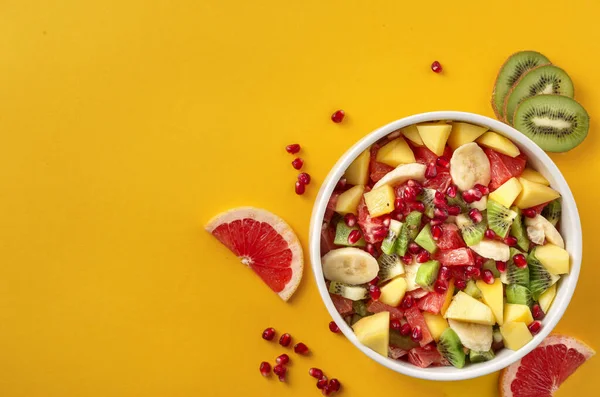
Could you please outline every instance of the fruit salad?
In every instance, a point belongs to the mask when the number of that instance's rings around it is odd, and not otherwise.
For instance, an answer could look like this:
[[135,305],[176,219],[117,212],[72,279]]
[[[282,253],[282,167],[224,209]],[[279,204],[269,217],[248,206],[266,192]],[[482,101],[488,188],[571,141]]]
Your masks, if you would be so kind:
[[381,355],[422,367],[451,365],[457,368],[493,359],[500,348],[516,350],[527,344],[543,325],[544,314],[550,311],[560,277],[570,271],[570,258],[557,227],[561,216],[560,194],[552,188],[543,175],[528,166],[527,158],[509,139],[485,127],[462,122],[440,121],[409,126],[393,133],[375,143],[353,161],[331,195],[323,222],[321,241],[322,269],[335,307],[352,329],[360,342]]

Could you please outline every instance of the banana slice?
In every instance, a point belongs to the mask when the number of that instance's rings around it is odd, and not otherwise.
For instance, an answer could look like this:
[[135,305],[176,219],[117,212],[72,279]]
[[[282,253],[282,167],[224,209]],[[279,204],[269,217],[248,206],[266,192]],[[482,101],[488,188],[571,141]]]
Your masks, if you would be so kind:
[[377,260],[368,253],[360,249],[351,247],[332,250],[322,257],[322,266],[324,275],[327,280],[340,282],[351,285],[365,284],[373,279],[378,275],[379,267]]
[[385,185],[389,185],[393,186],[401,184],[411,179],[421,182],[425,181],[425,174],[426,166],[422,164],[418,163],[412,163],[400,165],[393,170],[389,172],[380,179],[373,187],[373,190],[381,186]]
[[[564,249],[564,241],[562,237],[556,228],[547,219],[542,216],[538,214],[533,218],[526,218],[525,221],[529,235],[529,227],[543,230],[544,235],[546,239],[550,243],[558,246]],[[543,239],[540,243],[533,241],[537,244],[543,244]],[[539,234],[539,230],[537,233]]]
[[542,225],[537,225],[539,226],[529,226],[526,228],[527,232],[527,235],[530,241],[538,245],[544,245],[545,235]]
[[422,287],[416,283],[416,276],[419,268],[421,264],[416,262],[414,257],[412,263],[404,266],[405,273],[404,276],[407,283],[407,287],[406,291],[413,291]]
[[449,326],[455,331],[464,347],[468,348],[475,351],[490,351],[493,339],[493,330],[492,326],[457,321],[452,319],[448,319]]
[[488,240],[484,240],[474,245],[470,246],[470,248],[482,257],[505,262],[509,260],[510,256],[510,250],[509,246],[505,244],[498,241]]
[[487,186],[490,182],[491,178],[490,167],[490,163],[484,152],[477,143],[472,142],[461,146],[453,153],[450,163],[450,173],[453,181],[461,191],[465,191],[471,188],[476,184],[480,184]]

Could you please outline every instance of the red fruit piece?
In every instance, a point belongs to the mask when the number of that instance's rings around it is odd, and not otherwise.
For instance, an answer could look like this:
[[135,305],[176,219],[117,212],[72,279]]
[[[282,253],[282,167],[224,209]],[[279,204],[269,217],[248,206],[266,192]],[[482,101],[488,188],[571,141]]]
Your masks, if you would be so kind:
[[286,354],[282,354],[276,358],[276,363],[279,364],[284,365],[288,363],[289,361],[289,356]]
[[308,354],[309,350],[308,348],[304,343],[300,342],[294,346],[294,349],[295,353],[299,354],[304,355]]
[[416,162],[426,165],[427,165],[433,162],[435,163],[437,159],[438,156],[430,150],[424,146],[420,146],[422,147],[414,147],[413,150],[415,156]]
[[291,144],[287,146],[286,147],[286,152],[290,153],[291,154],[295,154],[299,152],[301,148],[302,147],[298,144]]
[[275,329],[273,328],[268,328],[264,330],[262,334],[262,338],[269,341],[273,339],[275,335]]
[[381,291],[379,287],[376,285],[369,285],[369,294],[372,300],[376,301],[377,300],[378,300],[381,295]]
[[548,201],[547,203],[543,203],[533,207],[530,207],[530,209],[534,211],[536,215],[537,215],[541,214],[543,210],[549,203]]
[[323,376],[318,380],[316,385],[318,389],[323,389],[327,386],[328,382],[328,378],[325,376]]
[[267,362],[262,362],[260,365],[259,369],[261,374],[266,377],[267,376],[270,374],[271,370],[271,365]]
[[329,330],[334,333],[339,333],[340,331],[339,327],[338,326],[335,322],[336,321],[331,321],[329,324]]
[[444,251],[451,250],[459,248],[466,247],[466,245],[460,233],[459,228],[455,224],[451,223],[446,223],[441,225],[442,231],[442,235],[436,243],[439,249]]
[[312,368],[309,369],[309,375],[317,379],[321,379],[323,376],[323,372],[321,369],[312,367],[314,368]]
[[367,304],[367,311],[373,313],[386,312],[384,311],[390,312],[390,320],[401,320],[404,316],[404,312],[398,308],[390,306],[378,301],[369,301]]
[[412,330],[410,335],[411,339],[415,342],[420,342],[422,339],[422,334],[420,326],[415,326]]
[[[363,232],[363,235],[367,243],[374,244],[383,241],[383,240],[387,234],[387,229],[383,224],[383,219],[380,217],[376,218],[372,218],[369,214],[365,201],[363,196],[360,202],[358,208],[358,223]],[[379,233],[379,231],[383,231],[383,233]]]
[[441,73],[443,69],[441,65],[438,61],[434,61],[431,66],[432,71],[436,73]]
[[405,316],[407,321],[410,325],[413,330],[416,326],[420,327],[422,337],[419,342],[421,346],[425,346],[433,341],[433,339],[422,314],[419,308],[414,306],[405,311]]
[[405,323],[401,326],[400,333],[400,334],[404,336],[408,336],[411,333],[412,329],[410,325],[411,324]]
[[430,349],[423,347],[418,347],[410,350],[408,354],[408,361],[412,364],[416,366],[421,368],[425,368],[433,365],[440,366],[445,366],[450,365],[442,356],[437,349]]
[[[408,354],[408,351],[392,345],[389,345],[388,350],[388,357],[394,359],[398,359]],[[404,324],[407,325],[409,324]]]
[[298,175],[298,181],[306,185],[310,184],[311,178],[309,174],[304,172]]
[[335,392],[339,391],[341,387],[341,383],[335,378],[333,378],[329,381],[328,388],[331,390]]
[[517,177],[521,175],[525,167],[527,160],[524,154],[522,153],[518,156],[514,158],[494,151],[488,148],[483,148],[490,162],[491,180],[488,188],[492,191],[496,189],[509,179],[512,177]]
[[304,162],[301,158],[297,158],[293,160],[291,164],[296,170],[300,170],[303,166]]
[[285,376],[287,371],[286,367],[280,364],[277,364],[273,369],[273,371],[278,377],[281,382],[285,381]]
[[468,248],[460,248],[447,251],[440,251],[436,253],[435,258],[436,259],[441,262],[442,265],[447,266],[473,266],[475,261],[474,260],[473,252]]
[[288,333],[284,333],[286,334],[281,335],[279,342],[280,345],[286,347],[290,345],[291,341],[291,335]]
[[298,195],[302,195],[305,193],[306,185],[303,183],[299,181],[296,181],[295,184],[295,193]]
[[333,294],[329,294],[335,307],[338,312],[341,316],[345,316],[349,315],[353,313],[353,304],[351,300],[345,298],[338,295]]
[[331,116],[331,120],[335,123],[341,123],[343,120],[345,116],[345,112],[342,110],[336,110]]
[[445,293],[431,292],[422,298],[418,301],[417,306],[420,310],[435,314],[439,314],[443,305],[445,301],[446,295]]
[[437,176],[431,179],[426,180],[424,183],[425,187],[437,190],[441,192],[445,192],[451,184],[452,182],[450,174],[444,168],[444,172],[438,172]]

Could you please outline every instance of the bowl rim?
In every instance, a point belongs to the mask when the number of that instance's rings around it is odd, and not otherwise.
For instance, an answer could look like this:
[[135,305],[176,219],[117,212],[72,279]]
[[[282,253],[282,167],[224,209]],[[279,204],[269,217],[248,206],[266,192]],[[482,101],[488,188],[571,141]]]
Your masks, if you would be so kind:
[[[376,129],[363,137],[342,155],[331,169],[321,186],[312,210],[309,233],[309,244],[311,264],[319,292],[327,309],[347,339],[363,353],[385,367],[408,376],[427,380],[446,381],[466,380],[486,375],[500,370],[516,362],[539,345],[554,328],[562,317],[570,302],[576,287],[580,272],[582,252],[582,238],[580,218],[574,198],[566,180],[552,159],[536,144],[527,137],[510,126],[494,119],[474,113],[458,111],[435,111],[412,115],[396,120]],[[567,277],[562,277],[551,311],[545,316],[543,329],[527,344],[517,351],[505,350],[509,352],[490,361],[476,364],[460,369],[449,367],[421,368],[382,356],[358,342],[352,330],[337,311],[329,295],[321,267],[320,242],[322,222],[327,204],[336,184],[352,161],[362,152],[379,139],[399,129],[410,125],[439,120],[462,121],[484,126],[507,137],[519,146],[533,153],[533,157],[542,162],[555,183],[551,185],[561,193],[562,199],[563,219],[567,216],[576,232],[569,236],[567,247],[571,258],[571,271]]]

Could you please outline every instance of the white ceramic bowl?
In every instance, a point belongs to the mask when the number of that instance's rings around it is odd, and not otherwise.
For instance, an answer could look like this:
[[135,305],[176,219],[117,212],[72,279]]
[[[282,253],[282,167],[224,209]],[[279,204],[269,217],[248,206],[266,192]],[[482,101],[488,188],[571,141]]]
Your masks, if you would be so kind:
[[[502,369],[520,359],[532,350],[549,334],[559,321],[567,308],[575,289],[579,277],[582,255],[582,234],[580,220],[575,201],[568,185],[558,168],[548,156],[530,139],[508,125],[484,116],[466,112],[440,111],[414,115],[390,123],[372,132],[360,140],[345,153],[333,167],[322,185],[314,205],[311,219],[309,244],[312,266],[320,294],[329,312],[347,338],[365,354],[382,365],[400,373],[413,377],[430,380],[447,381],[461,380],[479,377]],[[571,273],[561,278],[554,303],[543,321],[542,330],[525,346],[517,351],[502,349],[492,361],[469,365],[462,369],[451,367],[419,368],[409,363],[393,360],[382,356],[359,343],[353,332],[336,310],[330,297],[324,279],[321,264],[320,241],[322,222],[329,198],[337,183],[353,160],[367,148],[381,138],[396,130],[413,124],[437,120],[447,120],[462,121],[484,126],[509,138],[527,155],[529,164],[549,180],[553,188],[560,192],[562,199],[562,217],[560,223],[560,231],[566,242],[566,247],[571,257]]]

